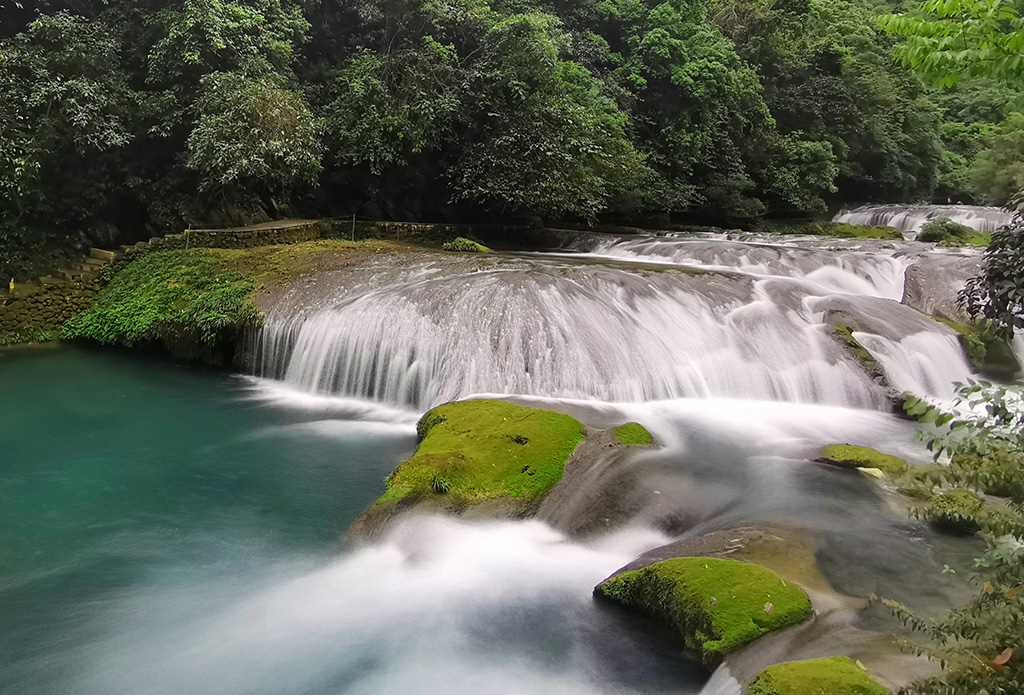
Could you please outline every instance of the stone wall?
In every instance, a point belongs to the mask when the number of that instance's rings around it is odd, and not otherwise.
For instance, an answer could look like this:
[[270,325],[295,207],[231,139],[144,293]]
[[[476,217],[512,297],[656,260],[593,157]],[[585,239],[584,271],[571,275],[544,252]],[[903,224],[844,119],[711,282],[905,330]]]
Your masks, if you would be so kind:
[[102,287],[99,270],[79,276],[61,285],[45,285],[37,289],[10,297],[0,298],[0,343],[27,342],[58,337],[64,322],[88,308],[89,303]]

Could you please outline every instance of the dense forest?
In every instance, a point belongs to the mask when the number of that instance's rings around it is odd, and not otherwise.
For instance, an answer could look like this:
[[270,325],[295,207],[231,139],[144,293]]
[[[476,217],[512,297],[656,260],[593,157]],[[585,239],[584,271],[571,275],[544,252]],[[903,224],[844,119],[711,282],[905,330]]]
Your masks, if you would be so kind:
[[3,0],[0,56],[0,240],[9,248],[46,239],[96,243],[133,239],[194,223],[243,222],[284,215],[358,215],[399,220],[467,221],[526,216],[578,220],[671,213],[723,220],[812,213],[842,202],[942,200],[1003,204],[1024,182],[1024,117],[1019,92],[1006,84],[967,77],[951,88],[929,87],[893,56],[901,39],[883,31],[878,18],[899,8],[861,0],[355,0],[42,0],[34,5]]

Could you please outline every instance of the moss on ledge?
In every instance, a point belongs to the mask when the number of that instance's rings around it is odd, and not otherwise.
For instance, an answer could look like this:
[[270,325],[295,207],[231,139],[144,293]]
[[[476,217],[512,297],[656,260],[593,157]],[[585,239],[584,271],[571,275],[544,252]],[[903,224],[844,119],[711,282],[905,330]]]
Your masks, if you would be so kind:
[[130,345],[157,339],[188,340],[212,345],[225,331],[238,331],[247,326],[261,325],[263,316],[251,299],[255,284],[253,277],[228,269],[227,264],[239,252],[223,250],[194,249],[145,253],[117,270],[86,311],[67,322],[61,336],[68,339],[87,338],[101,343]]
[[825,447],[817,460],[821,462],[848,468],[870,468],[880,470],[888,476],[897,476],[907,470],[907,462],[902,458],[893,455],[885,454],[871,448],[846,444],[834,444]]
[[889,691],[871,677],[855,662],[845,657],[826,658],[777,664],[767,668],[748,686],[747,695],[889,695]]
[[853,335],[854,329],[846,324],[834,324],[833,329],[835,334],[865,366],[872,369],[877,367],[877,362],[873,356]]
[[479,243],[464,237],[458,237],[453,240],[444,244],[442,248],[444,251],[455,252],[482,253],[491,251],[489,248]]
[[445,496],[448,504],[463,507],[498,498],[513,498],[524,507],[538,500],[561,479],[565,463],[584,437],[584,427],[570,416],[546,410],[530,408],[496,400],[473,400],[445,404],[428,411],[421,419],[417,428],[421,441],[414,455],[395,470],[387,479],[387,491],[374,506],[386,505],[408,497]]
[[623,572],[606,580],[595,589],[596,594],[652,616],[666,623],[683,638],[687,647],[698,652],[709,665],[717,664],[726,654],[769,632],[804,620],[811,615],[811,603],[805,591],[760,566],[737,561],[700,557],[668,559],[638,570]]
[[758,231],[775,234],[786,235],[807,235],[843,238],[854,238],[895,240],[904,241],[904,234],[895,228],[874,226],[856,225],[827,221],[797,220],[765,221],[760,227]]
[[938,321],[957,332],[960,344],[969,363],[976,372],[1012,378],[1020,367],[1011,347],[1004,337],[993,327],[986,323],[965,324],[937,317]]
[[616,427],[612,430],[620,443],[632,445],[649,445],[653,443],[653,437],[649,431],[639,423],[634,422],[630,422]]

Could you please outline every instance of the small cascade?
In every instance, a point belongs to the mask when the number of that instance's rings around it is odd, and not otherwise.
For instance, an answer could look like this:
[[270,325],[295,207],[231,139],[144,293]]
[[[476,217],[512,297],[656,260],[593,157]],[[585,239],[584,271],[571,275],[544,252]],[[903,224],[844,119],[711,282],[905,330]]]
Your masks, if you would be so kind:
[[955,336],[948,334],[922,332],[913,334],[897,341],[878,335],[858,332],[853,335],[880,363],[892,385],[899,390],[946,400],[952,398],[955,382],[966,383],[972,376],[972,371]]
[[1010,224],[1012,217],[1011,213],[1001,208],[966,205],[882,206],[865,205],[851,210],[843,210],[835,216],[834,221],[849,224],[893,227],[903,232],[916,235],[923,225],[931,220],[944,217],[982,232],[992,232],[1003,226]]
[[593,257],[666,263],[712,271],[743,273],[758,278],[789,278],[803,280],[819,293],[876,296],[899,300],[904,293],[904,276],[911,259],[905,256],[896,257],[892,250],[867,251],[860,248],[819,248],[777,244],[685,237],[638,237],[624,239],[616,238],[603,241],[588,249],[578,249]]
[[498,268],[448,276],[412,273],[403,281],[344,298],[313,313],[295,313],[286,300],[268,314],[258,347],[263,376],[279,379],[308,392],[362,397],[421,409],[480,392],[631,402],[688,397],[749,397],[757,399],[876,407],[884,403],[884,394],[804,309],[798,293],[768,295],[745,278],[666,272],[644,272],[600,266],[538,263],[506,270]]

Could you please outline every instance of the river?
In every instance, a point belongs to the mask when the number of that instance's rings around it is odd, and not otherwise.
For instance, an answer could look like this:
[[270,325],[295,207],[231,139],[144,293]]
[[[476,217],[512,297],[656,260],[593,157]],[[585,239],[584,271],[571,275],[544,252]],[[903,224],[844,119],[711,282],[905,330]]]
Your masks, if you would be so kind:
[[[262,358],[258,375],[244,376],[177,365],[145,355],[68,346],[0,352],[4,412],[0,419],[0,692],[24,694],[467,693],[535,694],[739,692],[727,677],[714,680],[653,625],[592,602],[592,586],[640,553],[679,537],[742,523],[776,523],[814,535],[817,567],[838,593],[859,599],[878,592],[932,612],[947,607],[964,588],[943,566],[966,567],[977,546],[908,519],[890,492],[863,476],[811,462],[822,445],[848,441],[927,461],[910,424],[892,414],[885,389],[867,375],[830,335],[825,318],[837,310],[872,324],[876,355],[892,383],[945,396],[970,372],[950,331],[901,303],[905,270],[933,252],[918,244],[698,236],[600,237],[552,253],[422,262],[364,268],[356,284],[320,278],[280,301],[254,342]],[[602,535],[571,540],[537,521],[473,522],[436,518],[410,520],[378,546],[352,550],[341,542],[346,526],[383,491],[383,477],[415,448],[415,419],[429,405],[481,393],[516,395],[544,403],[590,409],[610,421],[639,420],[664,445],[643,458],[643,471],[666,503]],[[855,615],[849,625],[863,632],[879,629],[879,616]]]

